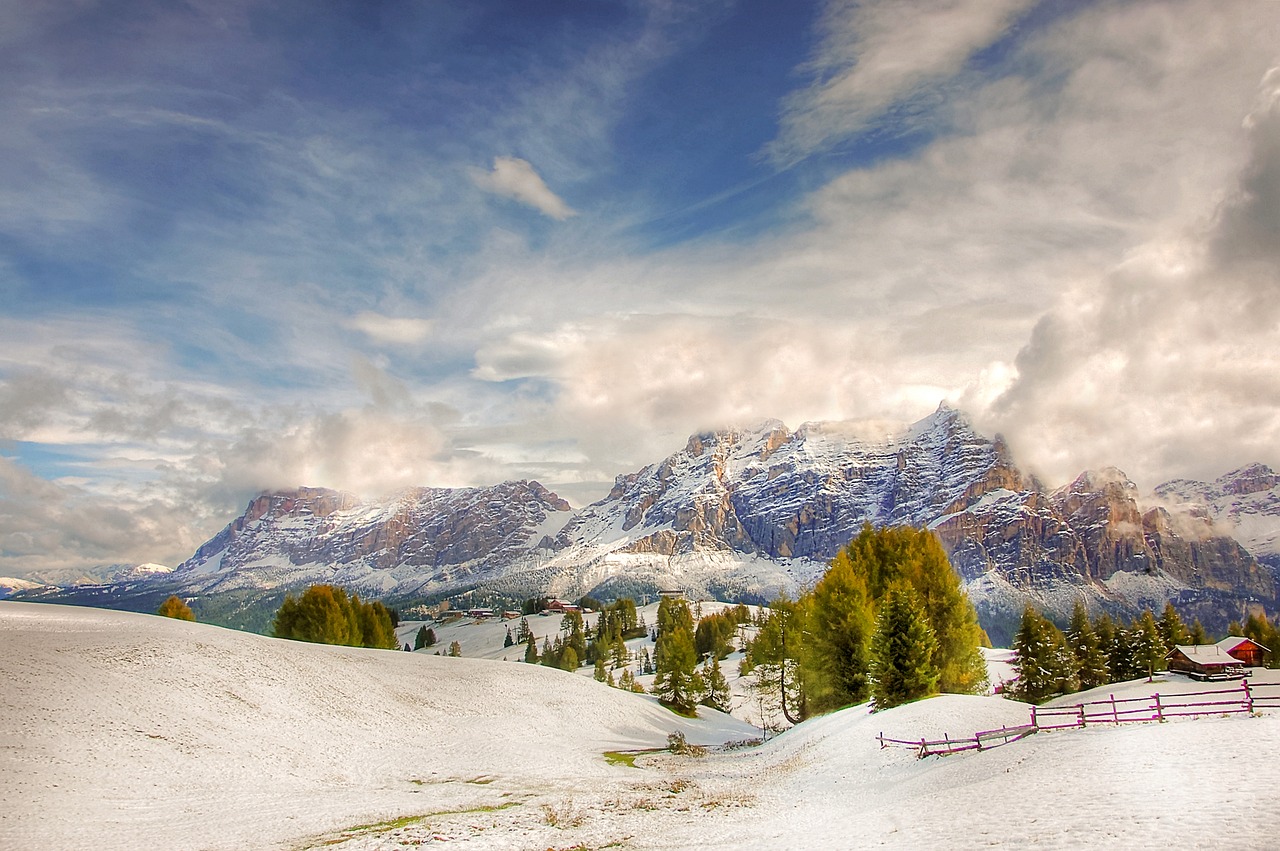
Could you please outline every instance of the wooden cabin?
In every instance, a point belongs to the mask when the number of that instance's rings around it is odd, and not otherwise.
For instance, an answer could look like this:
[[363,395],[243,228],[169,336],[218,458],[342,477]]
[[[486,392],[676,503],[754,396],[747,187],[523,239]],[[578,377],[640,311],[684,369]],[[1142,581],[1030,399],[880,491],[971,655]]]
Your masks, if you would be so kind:
[[1171,671],[1183,673],[1194,679],[1236,679],[1244,676],[1243,666],[1240,660],[1219,646],[1215,645],[1178,645],[1166,655],[1167,668]]
[[1265,663],[1266,654],[1270,652],[1268,648],[1246,637],[1230,636],[1220,641],[1215,645],[1238,660],[1246,667],[1262,667]]

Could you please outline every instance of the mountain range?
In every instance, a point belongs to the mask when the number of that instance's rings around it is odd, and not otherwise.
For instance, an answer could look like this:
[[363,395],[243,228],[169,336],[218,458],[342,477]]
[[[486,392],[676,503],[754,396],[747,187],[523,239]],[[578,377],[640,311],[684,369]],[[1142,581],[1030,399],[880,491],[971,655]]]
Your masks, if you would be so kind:
[[285,592],[317,582],[334,582],[405,607],[450,597],[456,601],[510,601],[540,594],[644,597],[666,588],[722,599],[766,600],[816,581],[830,558],[866,524],[924,526],[938,534],[994,642],[1006,641],[1028,602],[1063,620],[1076,601],[1123,616],[1172,600],[1186,618],[1199,618],[1212,631],[1250,611],[1275,611],[1280,560],[1280,479],[1267,467],[1253,464],[1210,483],[1181,480],[1165,483],[1144,500],[1131,480],[1114,468],[1085,472],[1063,488],[1050,490],[1017,466],[1003,440],[980,435],[960,412],[946,406],[899,433],[872,433],[848,423],[807,423],[793,432],[778,421],[693,435],[684,448],[659,462],[618,477],[607,497],[578,510],[537,482],[520,481],[479,488],[414,488],[377,501],[316,487],[265,493],[172,573],[133,573],[100,585],[16,591],[14,597],[152,610],[168,593],[178,593],[220,622],[260,629]]

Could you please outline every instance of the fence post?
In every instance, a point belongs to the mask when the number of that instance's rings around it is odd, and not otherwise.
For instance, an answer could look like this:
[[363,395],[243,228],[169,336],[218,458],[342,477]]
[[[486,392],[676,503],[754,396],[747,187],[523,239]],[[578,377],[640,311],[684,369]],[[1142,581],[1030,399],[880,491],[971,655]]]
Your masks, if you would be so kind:
[[1248,680],[1242,680],[1242,687],[1245,693],[1245,702],[1247,710],[1251,715],[1253,712],[1253,700]]
[[884,749],[886,746],[884,740],[883,732],[880,732],[877,738],[880,744],[880,749]]
[[1079,714],[1079,725],[1082,729],[1087,726],[1085,708],[1085,704],[1078,704]]
[[926,740],[922,737],[920,744],[918,755],[918,759],[924,758],[927,754],[927,747]]
[[1157,718],[1159,722],[1164,723],[1165,720],[1163,716],[1162,706],[1159,693],[1155,693],[1153,697],[1157,714]]
[[1037,711],[1037,706],[1032,705],[1030,710],[1031,714],[1031,725],[1038,730]]
[[1114,694],[1110,694],[1110,699],[1113,715],[1113,722],[1118,726],[1119,722],[1117,709]]

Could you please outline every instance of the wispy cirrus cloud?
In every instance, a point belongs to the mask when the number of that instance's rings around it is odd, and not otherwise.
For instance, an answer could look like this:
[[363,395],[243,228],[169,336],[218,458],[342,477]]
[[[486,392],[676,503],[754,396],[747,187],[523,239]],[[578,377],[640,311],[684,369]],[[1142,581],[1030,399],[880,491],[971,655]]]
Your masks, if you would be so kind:
[[923,106],[937,106],[948,86],[974,54],[996,42],[1036,0],[828,0],[818,25],[819,43],[806,70],[814,82],[789,96],[783,104],[778,137],[766,150],[776,162],[786,164],[844,143],[882,119],[898,124]]

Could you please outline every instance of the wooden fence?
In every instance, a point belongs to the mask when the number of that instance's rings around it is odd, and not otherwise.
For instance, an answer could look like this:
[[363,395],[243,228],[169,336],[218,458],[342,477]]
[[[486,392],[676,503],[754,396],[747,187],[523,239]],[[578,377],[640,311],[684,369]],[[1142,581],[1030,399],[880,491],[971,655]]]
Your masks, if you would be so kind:
[[1157,693],[1143,698],[1117,698],[1112,694],[1108,699],[1064,706],[1030,708],[1030,724],[980,732],[966,738],[953,739],[947,734],[940,740],[907,740],[888,738],[882,732],[877,738],[881,747],[906,747],[915,750],[919,759],[929,755],[942,755],[972,750],[982,751],[1013,742],[1042,731],[1081,728],[1091,725],[1117,725],[1130,722],[1163,722],[1176,718],[1253,714],[1258,709],[1280,709],[1280,683],[1252,683],[1245,679],[1238,688],[1161,695]]

